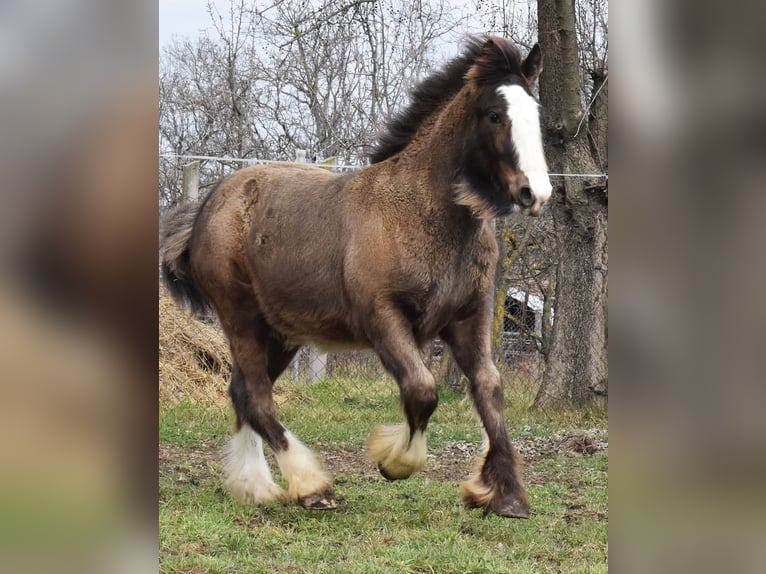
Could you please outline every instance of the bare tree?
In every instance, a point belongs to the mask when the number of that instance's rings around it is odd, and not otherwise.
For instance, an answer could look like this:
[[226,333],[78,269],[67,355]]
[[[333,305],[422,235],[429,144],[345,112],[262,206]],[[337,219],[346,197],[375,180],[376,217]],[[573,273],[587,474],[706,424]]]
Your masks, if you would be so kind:
[[459,18],[441,0],[425,4],[415,0],[351,0],[344,4],[330,3],[318,6],[297,0],[284,0],[264,22],[261,42],[272,56],[262,59],[260,71],[271,85],[281,84],[281,91],[271,92],[269,108],[285,133],[314,157],[336,156],[346,161],[361,162],[380,125],[392,111],[403,104],[409,89],[418,77],[431,67],[435,41],[451,33]]
[[531,0],[520,1],[516,0],[474,0],[474,5],[476,9],[476,14],[483,27],[484,32],[506,37],[514,41],[519,46],[528,50],[534,45],[536,32],[536,3]]
[[[160,149],[162,153],[243,157],[253,156],[268,157],[269,146],[258,127],[258,96],[249,77],[251,48],[249,31],[253,25],[240,2],[237,10],[232,10],[226,20],[210,7],[214,33],[193,41],[176,41],[163,51],[160,62]],[[161,165],[161,200],[163,205],[170,205],[179,194],[180,166],[178,162],[163,161]],[[207,183],[218,180],[229,170],[236,168],[239,164],[224,165],[214,163],[205,165]]]
[[[340,2],[301,0],[280,0],[263,9],[249,1],[233,0],[222,15],[211,3],[208,8],[213,25],[213,33],[197,41],[176,42],[164,51],[161,62],[160,95],[161,149],[166,153],[292,159],[297,149],[306,150],[310,158],[363,165],[367,147],[373,141],[381,124],[392,112],[404,105],[410,87],[433,66],[436,46],[450,42],[462,15],[446,0],[347,0]],[[178,167],[164,162],[161,175],[165,205],[177,194]],[[220,178],[226,167],[203,166],[203,179],[210,182]]]

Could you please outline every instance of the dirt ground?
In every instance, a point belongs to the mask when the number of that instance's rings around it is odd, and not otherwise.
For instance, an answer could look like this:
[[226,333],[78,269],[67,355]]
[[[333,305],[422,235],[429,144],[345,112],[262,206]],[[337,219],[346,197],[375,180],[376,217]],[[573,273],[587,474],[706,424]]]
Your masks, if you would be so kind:
[[[571,435],[565,435],[552,438],[542,437],[528,437],[512,441],[525,460],[524,473],[527,485],[544,485],[550,479],[545,473],[535,471],[536,462],[560,455],[569,456],[586,456],[608,450],[608,441],[604,431],[593,430]],[[220,448],[203,443],[197,448],[187,448],[169,444],[160,444],[160,471],[164,474],[171,474],[178,482],[195,484],[201,480],[220,474]],[[437,452],[429,452],[426,466],[420,475],[435,480],[446,482],[459,482],[469,475],[480,448],[477,444],[451,441]],[[366,455],[363,449],[353,451],[334,445],[318,445],[316,449],[324,460],[329,471],[335,476],[352,475],[362,478],[376,480],[381,478],[375,466]],[[272,468],[277,468],[272,454],[266,453]]]

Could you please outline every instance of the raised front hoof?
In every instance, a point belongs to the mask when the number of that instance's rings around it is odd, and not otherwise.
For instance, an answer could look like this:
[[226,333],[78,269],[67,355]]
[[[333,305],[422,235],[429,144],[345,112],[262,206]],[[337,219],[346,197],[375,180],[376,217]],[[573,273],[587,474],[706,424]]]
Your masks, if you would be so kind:
[[408,426],[401,425],[379,425],[373,429],[366,443],[368,454],[375,464],[383,477],[390,481],[406,479],[423,468],[426,462],[426,444],[423,432],[418,432],[410,439]]
[[299,499],[299,502],[304,508],[312,510],[331,510],[336,508],[337,504],[332,491],[327,491],[306,496]]
[[393,481],[402,480],[410,477],[413,471],[408,469],[403,472],[399,469],[401,474],[399,475],[393,473],[388,471],[382,464],[378,464],[377,468],[382,476],[387,480],[393,482]]

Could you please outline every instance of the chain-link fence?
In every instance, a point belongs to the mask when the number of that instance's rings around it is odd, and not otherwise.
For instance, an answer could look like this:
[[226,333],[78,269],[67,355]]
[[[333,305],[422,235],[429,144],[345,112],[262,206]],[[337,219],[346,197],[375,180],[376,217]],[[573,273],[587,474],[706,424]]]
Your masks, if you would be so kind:
[[[376,354],[371,350],[347,351],[326,351],[308,346],[300,349],[289,368],[283,376],[296,381],[315,382],[328,378],[339,377],[364,380],[389,377]],[[497,359],[499,365],[503,366],[505,370],[528,379],[539,380],[545,363],[533,340],[518,333],[504,333],[502,342],[503,356]],[[461,380],[448,380],[451,360],[447,346],[437,337],[433,342],[427,345],[422,354],[425,363],[436,376],[456,388],[460,388]]]

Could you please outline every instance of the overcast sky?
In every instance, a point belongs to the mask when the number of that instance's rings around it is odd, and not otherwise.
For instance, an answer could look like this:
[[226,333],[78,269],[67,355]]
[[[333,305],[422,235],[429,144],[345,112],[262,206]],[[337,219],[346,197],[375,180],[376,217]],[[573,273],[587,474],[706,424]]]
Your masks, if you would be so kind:
[[[195,37],[199,35],[200,31],[210,27],[210,20],[206,8],[207,0],[159,0],[159,42],[161,47],[169,43],[173,36],[184,37]],[[229,0],[214,0],[214,2],[222,8],[228,6]]]
[[[211,27],[210,20],[206,7],[208,0],[159,0],[159,41],[160,47],[166,46],[174,37],[186,37],[193,38],[199,36],[202,31]],[[216,4],[223,15],[228,13],[229,0],[212,0]],[[484,31],[479,27],[466,27],[463,31],[467,33],[478,33]],[[453,2],[452,3],[460,6],[461,2]]]

